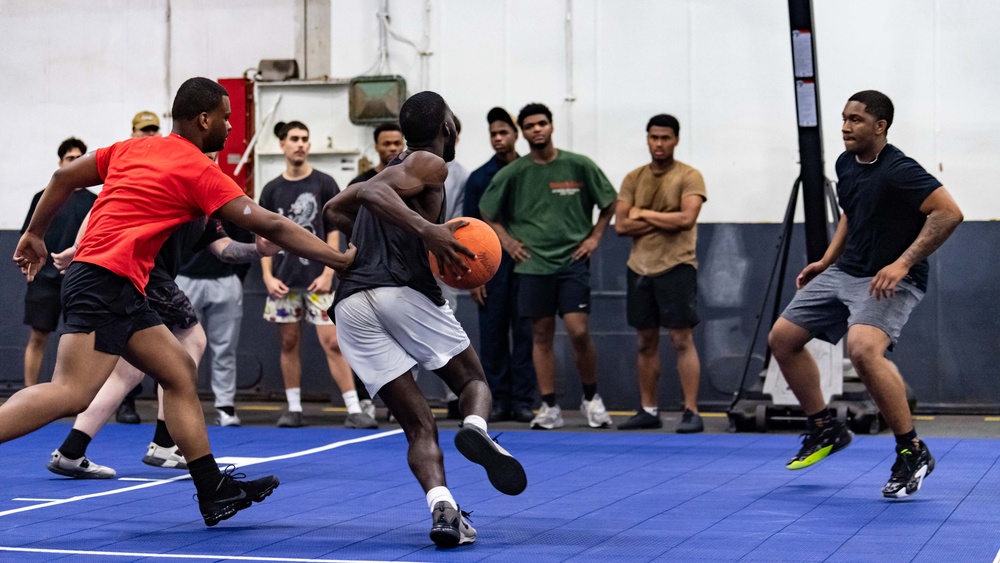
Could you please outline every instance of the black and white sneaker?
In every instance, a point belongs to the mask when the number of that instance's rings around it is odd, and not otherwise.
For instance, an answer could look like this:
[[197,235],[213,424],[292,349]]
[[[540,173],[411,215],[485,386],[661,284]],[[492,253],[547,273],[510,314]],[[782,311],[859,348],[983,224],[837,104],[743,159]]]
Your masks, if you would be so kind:
[[430,533],[431,540],[440,548],[452,548],[460,545],[473,543],[476,539],[476,531],[467,521],[469,514],[459,509],[452,508],[449,503],[442,501],[435,504],[432,514],[433,523]]
[[241,473],[234,473],[236,466],[230,465],[222,475],[219,484],[210,496],[203,497],[196,495],[202,515],[207,526],[213,526],[219,522],[231,517],[241,510],[250,507],[253,502],[260,502],[270,495],[279,484],[278,478],[273,475],[251,481],[243,481],[237,480],[246,476]]
[[517,495],[524,491],[527,485],[527,480],[525,472],[521,464],[484,431],[470,424],[465,426],[456,433],[455,442],[456,448],[469,460],[484,467],[491,483],[498,491],[508,495]]
[[903,498],[915,493],[921,488],[923,479],[931,473],[935,466],[935,459],[923,441],[919,441],[919,448],[896,445],[896,451],[897,455],[890,478],[882,490],[883,496],[887,498]]

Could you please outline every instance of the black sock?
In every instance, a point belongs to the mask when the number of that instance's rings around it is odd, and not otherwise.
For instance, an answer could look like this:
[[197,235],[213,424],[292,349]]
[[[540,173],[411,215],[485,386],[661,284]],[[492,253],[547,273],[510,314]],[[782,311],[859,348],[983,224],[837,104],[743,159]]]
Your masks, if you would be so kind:
[[222,407],[218,407],[218,411],[219,410],[230,416],[234,416],[235,414],[235,410],[233,406],[224,406]]
[[197,490],[199,496],[210,495],[214,493],[220,481],[221,475],[216,462],[212,454],[208,454],[200,458],[188,462],[188,470],[191,475]]
[[808,428],[811,430],[818,428],[824,428],[829,426],[832,422],[832,414],[828,408],[825,408],[814,415],[808,415],[807,424]]
[[175,444],[167,429],[165,421],[157,419],[153,442],[159,446],[167,448],[172,448]]
[[897,445],[905,447],[913,447],[914,443],[917,438],[917,434],[915,429],[911,429],[908,433],[899,435],[895,435],[895,438]]
[[547,394],[543,394],[541,397],[542,400],[547,406],[552,407],[556,406],[556,393],[549,393]]
[[597,392],[597,384],[595,383],[593,384],[583,384],[584,399],[587,401],[592,401]]
[[83,432],[76,429],[72,429],[59,449],[60,453],[65,457],[73,460],[78,459],[84,456],[87,448],[92,438]]

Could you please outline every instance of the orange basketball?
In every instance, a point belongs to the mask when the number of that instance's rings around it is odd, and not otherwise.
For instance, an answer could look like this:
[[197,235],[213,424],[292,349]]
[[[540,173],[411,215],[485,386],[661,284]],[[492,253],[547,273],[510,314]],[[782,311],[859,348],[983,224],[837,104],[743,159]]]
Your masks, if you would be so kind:
[[469,217],[458,217],[447,222],[462,221],[469,223],[455,231],[455,237],[458,242],[471,250],[477,255],[478,259],[474,260],[462,255],[472,272],[462,275],[461,279],[457,279],[449,272],[440,272],[434,255],[429,253],[430,266],[434,274],[447,285],[459,289],[471,289],[482,286],[492,278],[499,268],[502,255],[502,249],[499,239],[491,227],[481,220]]

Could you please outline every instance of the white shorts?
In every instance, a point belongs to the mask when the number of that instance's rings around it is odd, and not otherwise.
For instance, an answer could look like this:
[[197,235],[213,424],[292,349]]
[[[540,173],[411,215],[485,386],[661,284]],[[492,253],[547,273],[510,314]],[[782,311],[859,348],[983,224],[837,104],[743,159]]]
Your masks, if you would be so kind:
[[409,371],[416,365],[431,371],[441,368],[470,345],[470,340],[447,304],[439,307],[423,294],[408,287],[384,287],[357,292],[336,305],[335,314],[341,351],[372,397],[386,384]]

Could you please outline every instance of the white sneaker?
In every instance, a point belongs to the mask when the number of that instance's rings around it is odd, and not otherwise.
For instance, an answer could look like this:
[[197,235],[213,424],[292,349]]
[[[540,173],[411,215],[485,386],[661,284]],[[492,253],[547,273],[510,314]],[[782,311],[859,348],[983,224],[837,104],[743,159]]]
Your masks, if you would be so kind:
[[151,441],[146,454],[141,461],[148,465],[159,467],[187,470],[186,458],[179,452],[179,448],[175,445],[169,448],[162,447]]
[[360,406],[364,414],[373,419],[375,419],[376,415],[376,407],[371,399],[360,400]]
[[241,421],[237,414],[230,415],[225,412],[221,410],[217,409],[216,425],[224,427],[227,426],[241,426]]
[[599,394],[595,394],[592,401],[582,400],[580,409],[582,414],[586,419],[590,427],[595,428],[610,427],[612,423],[612,419],[606,410],[604,403]]
[[80,479],[113,479],[116,475],[116,470],[91,462],[84,456],[78,459],[73,460],[66,458],[58,449],[52,453],[51,458],[46,466],[49,471],[57,474]]
[[540,407],[538,413],[530,423],[530,428],[535,429],[552,429],[564,427],[564,421],[561,415],[561,408],[557,405],[550,407],[543,402]]

